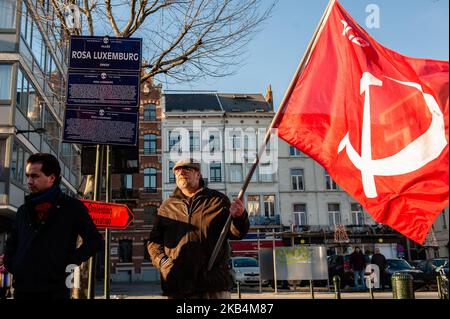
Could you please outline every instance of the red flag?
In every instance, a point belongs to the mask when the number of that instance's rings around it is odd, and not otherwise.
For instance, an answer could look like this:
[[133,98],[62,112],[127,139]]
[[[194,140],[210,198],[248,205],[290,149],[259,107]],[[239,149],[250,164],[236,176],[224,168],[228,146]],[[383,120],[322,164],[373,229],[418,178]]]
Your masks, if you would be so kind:
[[448,123],[448,86],[449,68],[448,61],[441,61],[406,57],[384,47],[371,38],[351,17],[339,3],[335,2],[318,38],[309,60],[285,98],[274,126],[279,137],[301,150],[320,163],[338,184],[362,205],[376,221],[387,225],[420,244],[424,242],[427,234],[439,213],[448,205],[449,192]]

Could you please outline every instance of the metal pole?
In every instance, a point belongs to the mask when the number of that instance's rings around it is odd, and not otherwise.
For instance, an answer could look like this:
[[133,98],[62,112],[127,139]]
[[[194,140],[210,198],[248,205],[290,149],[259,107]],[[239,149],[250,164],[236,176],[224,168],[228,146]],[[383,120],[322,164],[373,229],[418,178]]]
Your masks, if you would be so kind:
[[260,242],[260,231],[258,228],[257,233],[257,245],[258,249],[259,263],[259,270],[260,274],[259,279],[259,292],[261,295],[262,291],[262,276],[261,265]]
[[310,290],[311,298],[314,299],[315,299],[314,294],[314,285],[313,280],[310,280]]
[[[111,234],[111,230],[106,228],[105,233],[105,247],[104,270],[104,299],[110,299],[110,256]],[[106,153],[106,201],[107,203],[111,201],[112,190],[111,171],[111,146],[107,144]]]
[[[101,189],[101,184],[103,168],[103,146],[97,144],[96,153],[95,175],[94,184],[94,189],[93,200],[96,201],[100,199]],[[87,299],[95,299],[95,255],[89,259],[88,268],[88,288]]]
[[[283,113],[282,110],[283,110],[288,99],[295,87],[295,85],[303,70],[305,69],[308,62],[317,43],[319,36],[322,31],[329,16],[332,8],[336,0],[329,0],[327,7],[319,23],[302,59],[299,64],[295,74],[284,96],[279,108],[272,121],[265,135],[264,142],[260,145],[258,153],[254,161],[252,166],[247,175],[243,185],[238,195],[238,197],[241,201],[255,170],[259,163],[259,160],[265,150],[266,146],[269,141],[273,128]],[[231,225],[232,217],[229,215],[212,253],[209,261],[207,271],[211,270],[217,256],[222,245]]]
[[241,282],[237,281],[237,287],[238,299],[241,299],[241,294],[240,283]]
[[273,230],[273,263],[274,277],[274,281],[275,293],[277,293],[277,278],[276,261],[276,256],[275,239],[275,230]]
[[373,301],[374,298],[374,294],[372,284],[372,279],[369,275],[367,278],[368,279],[368,283],[370,296]]

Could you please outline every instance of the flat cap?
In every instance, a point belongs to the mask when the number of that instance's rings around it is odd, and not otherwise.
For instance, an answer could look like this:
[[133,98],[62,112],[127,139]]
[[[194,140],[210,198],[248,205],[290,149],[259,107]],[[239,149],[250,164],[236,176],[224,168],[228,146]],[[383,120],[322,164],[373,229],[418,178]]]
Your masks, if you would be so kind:
[[180,160],[174,165],[173,169],[174,173],[176,169],[180,167],[190,167],[198,171],[202,170],[201,169],[201,166],[199,162],[191,158],[185,158]]

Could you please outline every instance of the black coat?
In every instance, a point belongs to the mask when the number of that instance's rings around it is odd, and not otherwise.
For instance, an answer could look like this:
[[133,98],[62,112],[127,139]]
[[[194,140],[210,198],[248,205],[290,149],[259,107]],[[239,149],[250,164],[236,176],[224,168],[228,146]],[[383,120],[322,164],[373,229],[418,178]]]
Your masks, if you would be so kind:
[[[48,218],[45,223],[38,223],[33,217],[33,207],[28,199],[18,210],[11,234],[7,240],[5,250],[5,263],[7,270],[13,274],[15,290],[22,292],[42,292],[58,290],[66,288],[66,278],[70,274],[66,272],[66,265],[75,264],[79,265],[97,252],[102,246],[102,238],[91,218],[86,207],[78,200],[61,193],[56,196],[55,205],[48,211]],[[78,234],[83,239],[83,243],[77,250],[76,246]]]
[[[207,264],[229,214],[230,202],[226,196],[219,192],[205,187],[196,194],[190,201],[184,197],[181,191],[177,188],[169,199],[165,200],[159,209],[149,240],[148,250],[154,264],[161,272],[161,285],[164,295],[172,296],[178,298],[183,298],[187,296],[206,292],[229,291],[233,286],[233,278],[228,265],[230,254],[228,241],[225,240],[210,271],[207,271]],[[248,214],[245,210],[243,215],[239,218],[233,218],[230,229],[227,235],[227,239],[242,239],[246,234],[249,228]],[[163,257],[168,257],[169,261],[161,267],[160,262]]]

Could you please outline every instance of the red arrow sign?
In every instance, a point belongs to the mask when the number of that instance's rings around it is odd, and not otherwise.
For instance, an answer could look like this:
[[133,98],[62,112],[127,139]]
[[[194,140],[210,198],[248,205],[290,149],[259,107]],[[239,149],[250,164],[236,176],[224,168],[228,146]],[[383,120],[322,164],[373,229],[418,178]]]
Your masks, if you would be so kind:
[[97,228],[108,229],[126,229],[134,219],[134,216],[130,209],[126,205],[122,204],[117,204],[86,200],[81,200],[87,208],[92,219]]

